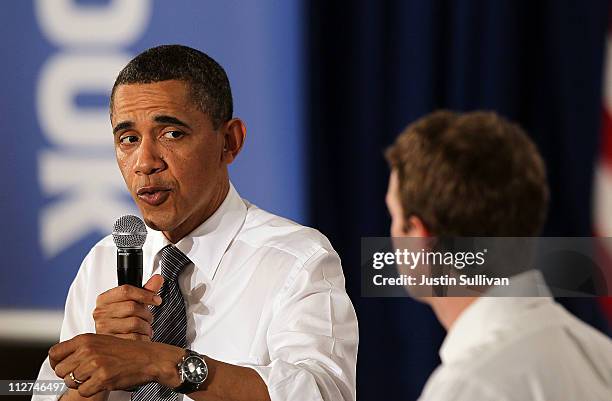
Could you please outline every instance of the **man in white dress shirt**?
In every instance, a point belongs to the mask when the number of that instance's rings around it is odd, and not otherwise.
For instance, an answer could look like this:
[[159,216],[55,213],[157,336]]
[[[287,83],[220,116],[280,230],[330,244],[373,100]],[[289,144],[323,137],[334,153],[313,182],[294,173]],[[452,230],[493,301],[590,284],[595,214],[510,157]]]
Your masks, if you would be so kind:
[[[344,279],[339,258],[326,238],[318,232],[266,212],[242,199],[229,181],[227,167],[241,151],[246,131],[242,121],[232,116],[232,96],[225,72],[215,61],[195,49],[176,45],[154,47],[137,56],[121,71],[113,87],[110,110],[118,164],[125,181],[148,226],[148,237],[143,249],[145,289],[116,285],[116,249],[110,235],[94,246],[82,264],[68,294],[60,343],[49,350],[49,357],[41,367],[39,379],[63,379],[70,389],[60,397],[64,401],[88,399],[113,401],[177,399],[210,400],[304,400],[355,401],[355,376],[358,336],[356,315],[344,288]],[[184,299],[184,314],[163,318],[162,332],[174,321],[185,321],[174,332],[182,331],[187,347],[171,345],[156,341],[154,310],[177,301],[155,295],[172,281],[162,278],[164,259],[184,259],[174,284]],[[37,396],[41,400],[56,400],[58,396]],[[141,391],[149,386],[157,386],[163,390]],[[167,257],[163,250],[172,249],[172,257]]]
[[[386,153],[391,172],[386,200],[392,221],[391,236],[396,237],[464,236],[517,237],[538,236],[547,211],[548,193],[544,164],[535,146],[520,127],[493,113],[474,112],[462,115],[441,110],[426,116],[407,127]],[[599,401],[612,400],[612,340],[575,318],[549,296],[533,297],[534,291],[529,289],[530,297],[484,297],[425,297],[419,299],[432,307],[439,320],[448,332],[440,351],[442,363],[430,377],[421,396],[420,401],[476,400]],[[526,271],[512,278],[516,289],[536,286],[541,277],[534,271]]]

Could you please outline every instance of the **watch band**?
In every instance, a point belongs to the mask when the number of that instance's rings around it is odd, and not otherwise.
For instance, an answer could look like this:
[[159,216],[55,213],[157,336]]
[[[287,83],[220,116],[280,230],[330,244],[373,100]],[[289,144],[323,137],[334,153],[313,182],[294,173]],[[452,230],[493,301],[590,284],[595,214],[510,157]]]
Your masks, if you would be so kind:
[[183,373],[183,364],[187,358],[194,356],[200,358],[207,370],[207,365],[205,361],[204,356],[191,350],[187,349],[182,359],[177,365],[178,372],[182,382],[178,387],[174,388],[174,392],[182,394],[186,394],[197,391],[201,386],[205,382],[206,378],[200,383],[192,382],[186,379]]

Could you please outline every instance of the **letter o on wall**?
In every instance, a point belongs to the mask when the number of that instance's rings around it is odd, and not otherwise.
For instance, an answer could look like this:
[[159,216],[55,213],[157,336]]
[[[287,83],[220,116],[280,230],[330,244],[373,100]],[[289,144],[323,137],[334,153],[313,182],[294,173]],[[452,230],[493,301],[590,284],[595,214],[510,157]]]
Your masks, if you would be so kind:
[[152,8],[149,0],[110,0],[108,5],[100,6],[88,6],[78,5],[74,0],[37,0],[35,4],[36,15],[45,36],[59,46],[68,46],[73,47],[85,45],[125,45],[134,42],[144,29],[150,18]]

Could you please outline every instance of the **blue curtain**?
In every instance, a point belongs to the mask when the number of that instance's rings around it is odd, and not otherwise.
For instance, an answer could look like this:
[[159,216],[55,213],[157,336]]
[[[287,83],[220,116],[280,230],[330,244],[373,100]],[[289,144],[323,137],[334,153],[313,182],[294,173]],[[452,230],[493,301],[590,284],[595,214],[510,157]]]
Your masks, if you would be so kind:
[[[361,337],[358,370],[358,399],[363,400],[409,400],[417,398],[427,377],[439,362],[436,354],[445,334],[429,308],[408,299],[361,299],[359,292],[359,251],[361,236],[387,235],[389,223],[384,203],[388,172],[382,151],[409,122],[436,109],[470,110],[479,109],[494,110],[520,123],[536,141],[547,163],[551,192],[551,205],[545,235],[586,236],[591,234],[591,202],[593,166],[598,153],[601,110],[602,65],[608,21],[608,1],[588,1],[458,0],[446,1],[420,0],[332,2],[316,0],[307,3],[308,94],[310,202],[311,223],[328,236],[342,257],[349,291],[358,311]],[[608,329],[595,300],[561,300],[573,313],[602,330]]]

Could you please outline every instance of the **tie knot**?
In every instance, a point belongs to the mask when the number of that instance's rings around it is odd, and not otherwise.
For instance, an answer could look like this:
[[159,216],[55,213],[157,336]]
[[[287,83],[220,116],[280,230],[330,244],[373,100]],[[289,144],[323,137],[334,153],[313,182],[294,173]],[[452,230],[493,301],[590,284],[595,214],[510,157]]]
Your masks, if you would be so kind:
[[188,257],[173,245],[168,245],[161,250],[161,273],[165,280],[170,281],[175,281],[178,277],[184,267],[191,263]]

